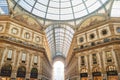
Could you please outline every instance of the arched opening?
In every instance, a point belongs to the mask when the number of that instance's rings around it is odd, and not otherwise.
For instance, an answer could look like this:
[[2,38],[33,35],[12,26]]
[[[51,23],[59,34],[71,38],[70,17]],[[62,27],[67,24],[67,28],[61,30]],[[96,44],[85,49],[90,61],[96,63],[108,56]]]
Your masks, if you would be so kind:
[[118,80],[118,73],[115,66],[113,65],[109,65],[109,67],[108,65],[106,69],[107,75],[107,80]]
[[33,68],[32,67],[30,76],[31,80],[37,79],[38,75],[38,69],[37,68]]
[[53,80],[64,80],[64,63],[60,61],[56,61],[53,66]]
[[81,80],[88,80],[88,70],[86,68],[82,68],[80,71],[80,76]]
[[2,78],[2,80],[10,80],[11,75],[12,71],[12,66],[9,64],[4,64],[6,65],[2,66],[1,70],[0,75]]
[[17,73],[17,80],[24,80],[24,79],[26,75],[26,68],[23,66],[22,66],[18,68]]
[[94,67],[93,66],[92,72],[93,80],[102,80],[102,77],[101,68],[98,66]]

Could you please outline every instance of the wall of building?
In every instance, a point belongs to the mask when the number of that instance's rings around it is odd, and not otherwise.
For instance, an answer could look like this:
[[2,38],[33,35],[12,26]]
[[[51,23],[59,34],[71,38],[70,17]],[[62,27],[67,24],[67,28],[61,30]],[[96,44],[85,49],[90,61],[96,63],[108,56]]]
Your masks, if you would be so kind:
[[1,16],[0,19],[0,74],[1,78],[7,80],[5,79],[6,77],[8,78],[21,80],[28,79],[34,80],[35,79],[41,79],[46,80],[51,79],[51,75],[52,69],[51,64],[48,58],[44,43],[45,36],[44,32],[42,32],[36,28],[36,29],[29,27],[31,25],[26,25],[26,24],[16,20],[8,16]]
[[[76,32],[75,37],[77,41],[77,46],[73,51],[71,56],[73,56],[67,64],[68,64],[66,67],[68,71],[66,73],[66,80],[68,79],[72,80],[104,80],[116,80],[120,79],[120,59],[119,61],[120,53],[120,20],[116,18],[112,19],[108,19],[104,21],[100,21],[100,22],[96,24],[96,22],[91,24],[85,28],[82,28]],[[72,72],[77,69],[76,68],[72,68],[73,64],[75,63],[78,62],[78,67],[76,72]],[[77,76],[77,78],[76,79],[72,79],[72,77],[74,77]],[[77,75],[72,76],[70,75],[72,73]],[[77,60],[74,60],[74,56],[76,57]],[[72,66],[70,65],[71,63],[72,65]],[[77,73],[78,70],[78,75]]]

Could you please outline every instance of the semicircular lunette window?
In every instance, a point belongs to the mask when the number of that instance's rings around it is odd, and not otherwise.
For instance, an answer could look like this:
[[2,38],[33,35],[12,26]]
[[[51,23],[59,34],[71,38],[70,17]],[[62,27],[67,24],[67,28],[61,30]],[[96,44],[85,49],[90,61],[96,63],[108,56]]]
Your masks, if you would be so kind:
[[65,57],[66,57],[71,43],[73,37],[74,31],[72,28],[66,25],[60,24],[62,25],[57,24],[59,25],[55,24],[57,25],[52,25],[48,27],[45,31],[47,36],[48,43],[53,57],[57,55],[61,55]]
[[80,18],[84,16],[86,16],[96,11],[102,7],[104,7],[105,4],[109,1],[111,0],[14,0],[15,2],[23,8],[30,13],[34,14],[35,15],[45,19],[56,20],[72,20]]

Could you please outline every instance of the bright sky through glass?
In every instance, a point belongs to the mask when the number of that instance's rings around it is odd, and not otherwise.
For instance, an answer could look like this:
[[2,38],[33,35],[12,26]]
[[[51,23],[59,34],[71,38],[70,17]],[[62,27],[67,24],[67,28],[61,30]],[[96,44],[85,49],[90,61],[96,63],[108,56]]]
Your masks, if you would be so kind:
[[9,13],[8,9],[8,5],[6,0],[0,0],[0,15],[7,14]]
[[111,14],[112,17],[120,17],[120,0],[115,0],[112,7]]
[[53,66],[53,80],[64,80],[64,64],[60,61],[56,61]]

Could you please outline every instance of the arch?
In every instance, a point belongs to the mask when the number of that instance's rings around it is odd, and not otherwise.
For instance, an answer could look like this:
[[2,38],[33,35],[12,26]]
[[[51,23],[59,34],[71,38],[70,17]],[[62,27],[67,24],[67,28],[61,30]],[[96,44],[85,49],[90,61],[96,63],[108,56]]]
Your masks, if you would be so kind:
[[20,66],[17,71],[17,77],[21,77],[24,78],[26,74],[26,68],[24,66]]
[[64,63],[61,61],[56,61],[53,66],[53,80],[64,80]]
[[[80,76],[82,80],[88,80],[87,77],[88,79],[88,69],[86,68],[82,68],[80,71]],[[82,79],[82,78],[83,78],[84,79]]]
[[94,24],[98,24],[96,23],[101,22],[107,19],[107,16],[102,14],[103,15],[100,14],[96,14],[98,15],[93,15],[86,18],[82,20],[78,26],[78,30],[81,30],[83,28],[88,28],[86,27],[90,26]]
[[93,67],[92,72],[101,72],[101,68],[97,66],[98,67]]
[[32,68],[31,71],[30,78],[37,78],[38,76],[38,69],[36,68]]
[[116,67],[114,65],[110,65],[106,67],[106,71],[116,71]]
[[118,73],[115,66],[113,65],[109,65],[106,67],[106,71],[108,80],[118,80]]
[[54,25],[65,25],[71,27],[75,32],[74,27],[74,26],[68,23],[62,22],[61,23],[55,22],[56,23],[51,23],[45,26],[45,28],[46,30],[49,26]]
[[3,76],[10,77],[12,72],[12,66],[9,64],[4,64],[6,65],[2,66],[0,75]]
[[61,55],[55,55],[57,56],[53,57],[53,63],[57,62],[55,61],[61,61],[64,65],[65,63],[65,57]]
[[102,75],[101,70],[99,66],[95,66],[94,68],[93,66],[92,72],[93,80],[98,80],[98,79],[102,80]]
[[88,72],[87,68],[83,68],[79,71],[82,73],[87,73]]
[[13,16],[13,18],[17,20],[30,26],[34,26],[35,28],[35,25],[37,29],[38,27],[41,31],[43,29],[42,24],[34,17],[28,14],[22,13],[18,13]]

